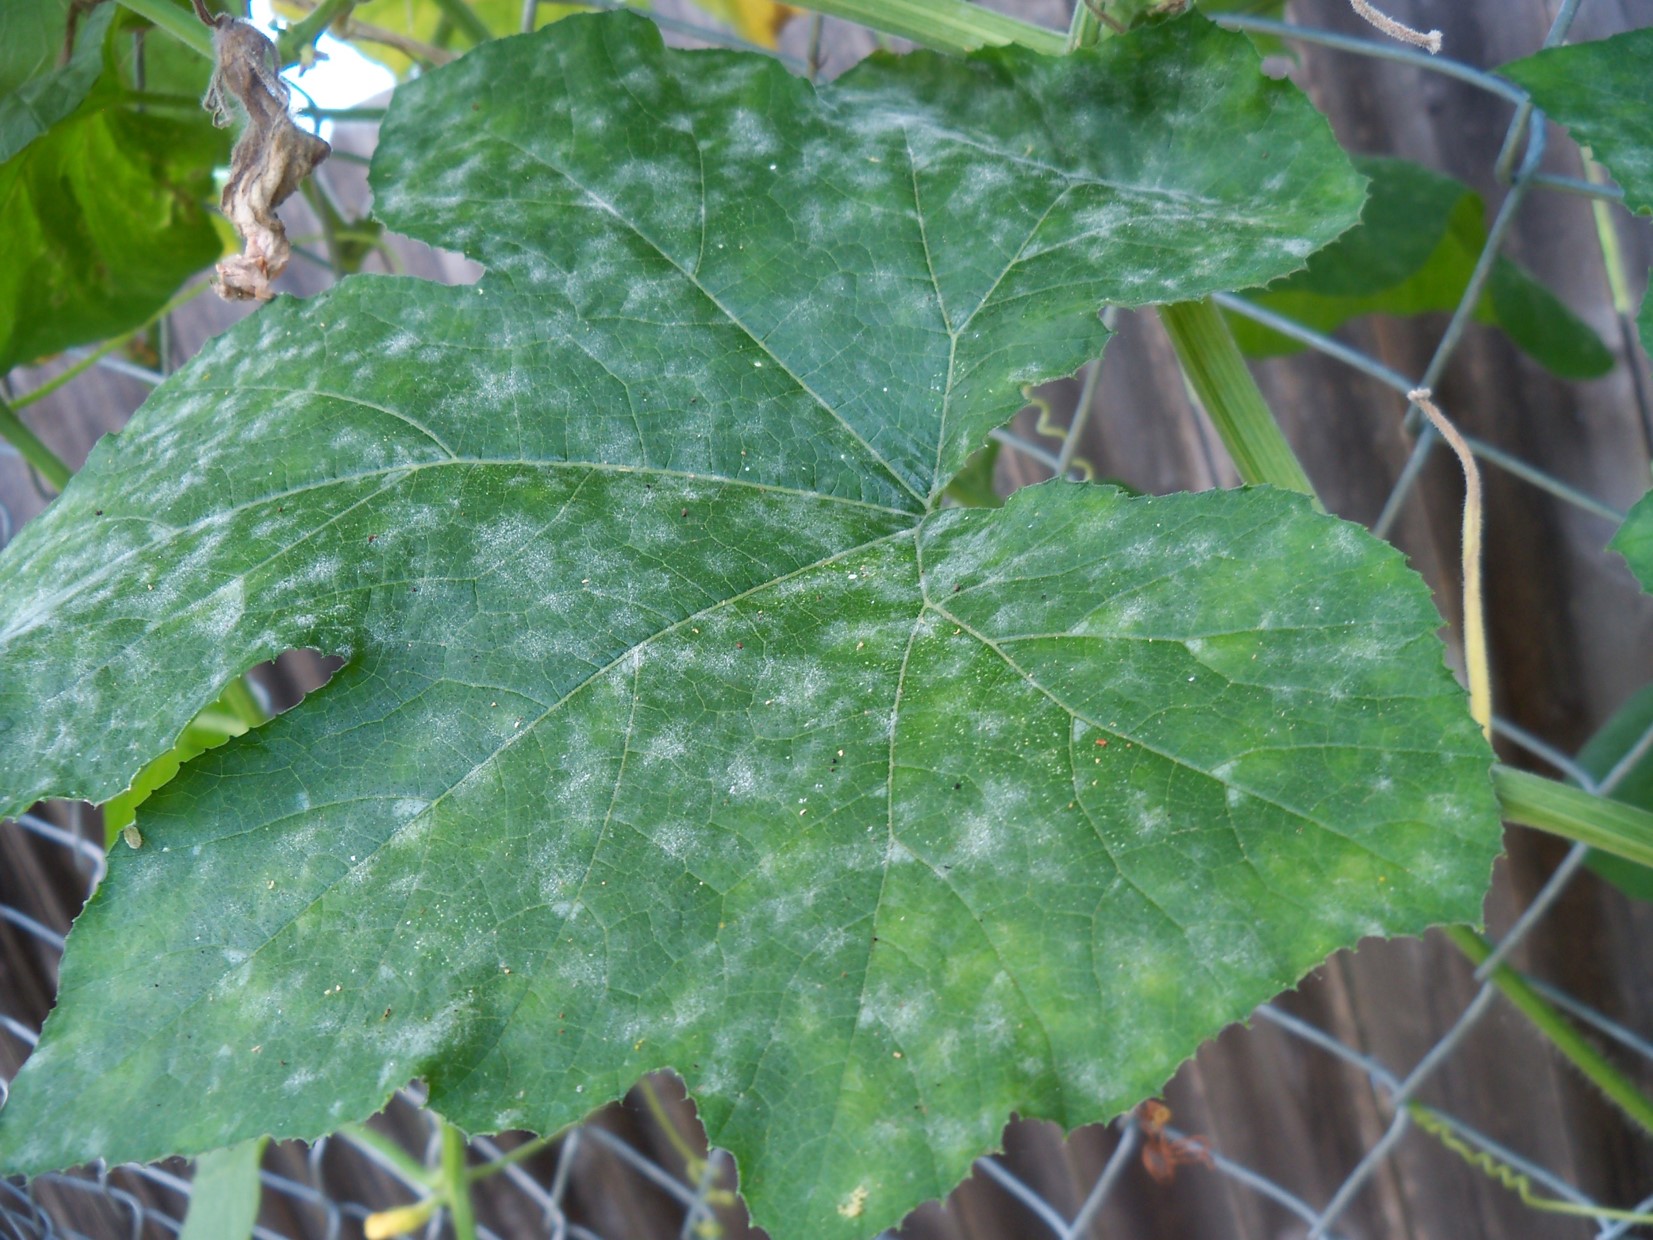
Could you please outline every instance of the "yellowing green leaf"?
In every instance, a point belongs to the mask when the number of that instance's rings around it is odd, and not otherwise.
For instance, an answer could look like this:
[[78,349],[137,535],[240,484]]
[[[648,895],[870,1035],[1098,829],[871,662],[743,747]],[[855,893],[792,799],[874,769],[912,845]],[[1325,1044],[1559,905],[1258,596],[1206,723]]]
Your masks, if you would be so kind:
[[172,296],[185,279],[217,258],[221,247],[205,206],[212,194],[211,169],[224,150],[223,137],[209,125],[124,110],[110,98],[96,98],[0,166],[0,234],[6,238],[6,261],[0,264],[0,371],[69,346],[112,336],[143,322]]
[[740,36],[751,42],[767,48],[774,48],[781,30],[798,11],[793,6],[772,0],[693,0],[699,8],[726,23]]

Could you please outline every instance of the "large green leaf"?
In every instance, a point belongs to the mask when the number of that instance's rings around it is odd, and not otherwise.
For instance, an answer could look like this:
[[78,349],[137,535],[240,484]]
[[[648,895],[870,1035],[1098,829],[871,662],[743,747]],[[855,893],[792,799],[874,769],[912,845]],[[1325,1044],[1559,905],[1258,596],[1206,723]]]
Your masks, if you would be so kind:
[[65,41],[69,0],[31,0],[0,7],[0,163],[4,163],[59,121],[73,112],[87,95],[103,67],[103,41],[116,7],[111,4],[93,10],[80,21],[71,59],[60,67],[57,62]]
[[[1356,166],[1372,182],[1361,224],[1312,258],[1305,270],[1247,297],[1256,304],[1319,331],[1328,333],[1352,318],[1374,313],[1409,315],[1456,308],[1487,239],[1483,202],[1468,186],[1402,159],[1357,158]],[[1566,378],[1593,378],[1611,369],[1613,357],[1594,332],[1541,284],[1514,262],[1499,256],[1474,315],[1478,321],[1501,326],[1514,342],[1551,371]],[[1255,356],[1279,355],[1303,348],[1297,341],[1240,315],[1227,316],[1241,349]]]
[[[132,30],[147,27],[115,4],[106,2],[81,20],[72,64],[49,75],[54,83],[49,91],[38,78],[17,94],[31,104],[25,113],[7,112],[7,101],[0,104],[0,217],[7,261],[0,268],[0,370],[78,344],[120,333],[141,324],[171,297],[183,281],[216,258],[223,247],[207,203],[216,197],[210,170],[228,157],[230,135],[213,127],[207,114],[195,105],[210,74],[211,62],[166,36],[134,39]],[[136,106],[128,94],[142,82],[151,102]],[[62,45],[63,16],[52,17],[57,45]],[[48,4],[30,10],[39,17],[55,6]]]
[[371,1111],[408,1077],[424,1077],[442,1114],[471,1129],[558,1128],[662,1065],[684,1073],[714,1142],[734,1151],[756,1221],[789,1236],[867,1235],[954,1185],[1014,1111],[1071,1125],[1112,1116],[1153,1090],[1203,1039],[1356,938],[1475,918],[1498,838],[1485,746],[1443,664],[1427,593],[1391,548],[1272,489],[1144,499],[1070,483],[1029,489],[1000,510],[939,508],[941,491],[1032,382],[1071,371],[1103,343],[1097,304],[1188,298],[1277,276],[1354,219],[1361,185],[1300,95],[1261,76],[1247,42],[1190,18],[1054,62],[1017,51],[873,60],[821,95],[760,58],[665,52],[647,23],[614,15],[491,44],[400,91],[374,164],[378,208],[392,228],[466,249],[491,269],[475,288],[360,276],[305,304],[279,298],[172,378],[0,559],[0,783],[13,807],[45,793],[111,796],[237,671],[293,645],[344,655],[342,670],[298,709],[195,760],[139,810],[147,847],[121,851],[70,939],[59,1002],[0,1119],[0,1168],[21,1170],[217,1147],[265,1132],[311,1136]]
[[[1653,82],[1653,27],[1617,35],[1604,40],[1547,50],[1500,68],[1500,72],[1527,89],[1539,106],[1560,122],[1608,168],[1624,190],[1626,206],[1639,213],[1653,213],[1653,108],[1649,108],[1649,82]],[[1645,298],[1638,320],[1643,347],[1653,357],[1653,298]]]
[[222,246],[205,205],[212,190],[211,168],[224,152],[224,139],[208,124],[126,110],[107,96],[96,96],[0,168],[0,235],[6,238],[6,261],[0,264],[0,371],[69,346],[113,335],[142,323],[174,293],[185,279],[217,258]]

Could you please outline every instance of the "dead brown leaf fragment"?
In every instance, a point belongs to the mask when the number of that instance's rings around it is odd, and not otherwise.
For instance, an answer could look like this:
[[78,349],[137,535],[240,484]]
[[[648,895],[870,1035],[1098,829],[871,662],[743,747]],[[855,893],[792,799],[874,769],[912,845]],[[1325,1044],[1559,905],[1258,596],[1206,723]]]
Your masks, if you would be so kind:
[[221,128],[231,123],[238,108],[247,114],[247,126],[233,149],[229,176],[221,198],[221,209],[244,239],[243,253],[217,263],[218,291],[227,300],[270,299],[270,284],[290,261],[291,248],[275,209],[296,191],[303,179],[331,153],[329,143],[300,129],[288,114],[289,89],[281,79],[276,46],[252,25],[229,16],[209,14],[196,0],[197,17],[213,28],[216,66],[203,102]]

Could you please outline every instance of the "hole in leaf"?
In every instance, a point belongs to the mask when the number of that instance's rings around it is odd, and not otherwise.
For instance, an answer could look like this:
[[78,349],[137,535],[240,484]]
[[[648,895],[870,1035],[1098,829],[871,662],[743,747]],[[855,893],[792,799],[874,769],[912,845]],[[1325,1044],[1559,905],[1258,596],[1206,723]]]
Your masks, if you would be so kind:
[[187,762],[282,713],[325,684],[344,661],[312,650],[293,650],[257,666],[231,684],[191,720],[171,748],[145,764],[128,789],[102,806],[105,846],[113,846],[119,836],[131,847],[142,847],[141,826],[136,823],[136,811],[153,793],[174,779]]

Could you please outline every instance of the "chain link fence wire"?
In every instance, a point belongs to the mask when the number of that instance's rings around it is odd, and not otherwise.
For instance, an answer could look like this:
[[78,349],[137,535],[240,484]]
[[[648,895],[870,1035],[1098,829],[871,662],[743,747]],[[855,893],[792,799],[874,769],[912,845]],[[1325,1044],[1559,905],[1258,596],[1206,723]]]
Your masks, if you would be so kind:
[[[1414,1105],[1500,999],[1491,975],[1542,923],[1584,867],[1586,848],[1569,850],[1474,973],[1478,988],[1415,1063],[1388,1064],[1273,1002],[1256,1010],[1251,1037],[1265,1026],[1288,1038],[1301,1058],[1325,1057],[1364,1080],[1388,1119],[1330,1196],[1308,1201],[1288,1184],[1246,1166],[1245,1150],[1216,1148],[1141,1110],[1113,1122],[1111,1151],[1075,1203],[1058,1204],[1045,1178],[1008,1154],[978,1159],[969,1188],[1000,1194],[1004,1234],[1069,1240],[1093,1236],[1098,1219],[1125,1182],[1170,1150],[1186,1175],[1213,1175],[1276,1206],[1285,1223],[1277,1235],[1342,1238],[1350,1208],[1420,1122],[1451,1135],[1459,1152],[1492,1160],[1462,1173],[1524,1177],[1533,1191],[1576,1209],[1580,1231],[1608,1240],[1632,1232],[1624,1204],[1595,1201],[1567,1176],[1482,1133],[1474,1118]],[[478,1187],[479,1235],[504,1240],[526,1237],[620,1240],[630,1236],[730,1237],[754,1236],[737,1196],[734,1162],[722,1151],[708,1151],[677,1078],[662,1073],[526,1158],[524,1133],[471,1140],[472,1167],[498,1166]],[[49,1006],[68,923],[104,874],[103,827],[86,807],[58,805],[0,826],[0,1106]],[[1364,352],[1231,295],[1214,298],[1224,310],[1251,318],[1402,395],[1437,383],[1461,341],[1511,225],[1535,189],[1618,200],[1614,187],[1541,170],[1547,139],[1544,118],[1520,89],[1480,69],[1382,41],[1261,18],[1229,15],[1221,24],[1345,54],[1398,62],[1459,80],[1515,106],[1495,169],[1506,189],[1468,284],[1421,374],[1404,375]],[[427,1190],[415,1172],[440,1160],[440,1129],[416,1086],[403,1090],[373,1123],[316,1141],[271,1145],[264,1162],[258,1240],[359,1238],[368,1213],[418,1200]],[[151,1166],[99,1164],[74,1172],[0,1181],[0,1240],[176,1236],[182,1229],[191,1189],[187,1162]],[[1100,362],[1084,369],[1065,417],[1034,392],[1032,412],[993,436],[1004,451],[1000,476],[1096,476],[1078,450],[1095,402]],[[1653,1070],[1653,1041],[1544,980],[1532,978],[1532,988],[1640,1071]],[[1617,525],[1625,514],[1544,469],[1481,440],[1469,439],[1478,458],[1594,518]],[[1496,734],[1594,792],[1608,795],[1653,745],[1651,729],[1603,779],[1593,779],[1573,758],[1509,720],[1498,719]],[[1413,493],[1439,438],[1409,403],[1406,424],[1414,445],[1372,528],[1386,536]],[[729,46],[730,36],[676,16],[655,14],[669,35]],[[1563,0],[1542,45],[1562,44],[1578,16],[1581,0]],[[107,355],[95,365],[152,386],[164,373]],[[804,57],[782,56],[795,71],[821,65],[821,19],[814,19]],[[25,520],[0,502],[0,544]],[[440,1212],[414,1234],[433,1240],[448,1233]],[[1426,1234],[1462,1234],[1449,1218],[1420,1223]],[[1633,331],[1623,333],[1619,361],[1636,371]],[[1637,372],[1632,389],[1645,401],[1646,384]],[[1653,1210],[1650,1191],[1631,1211]],[[911,1221],[902,1233],[929,1234]],[[1443,1161],[1458,1154],[1437,1145]]]

